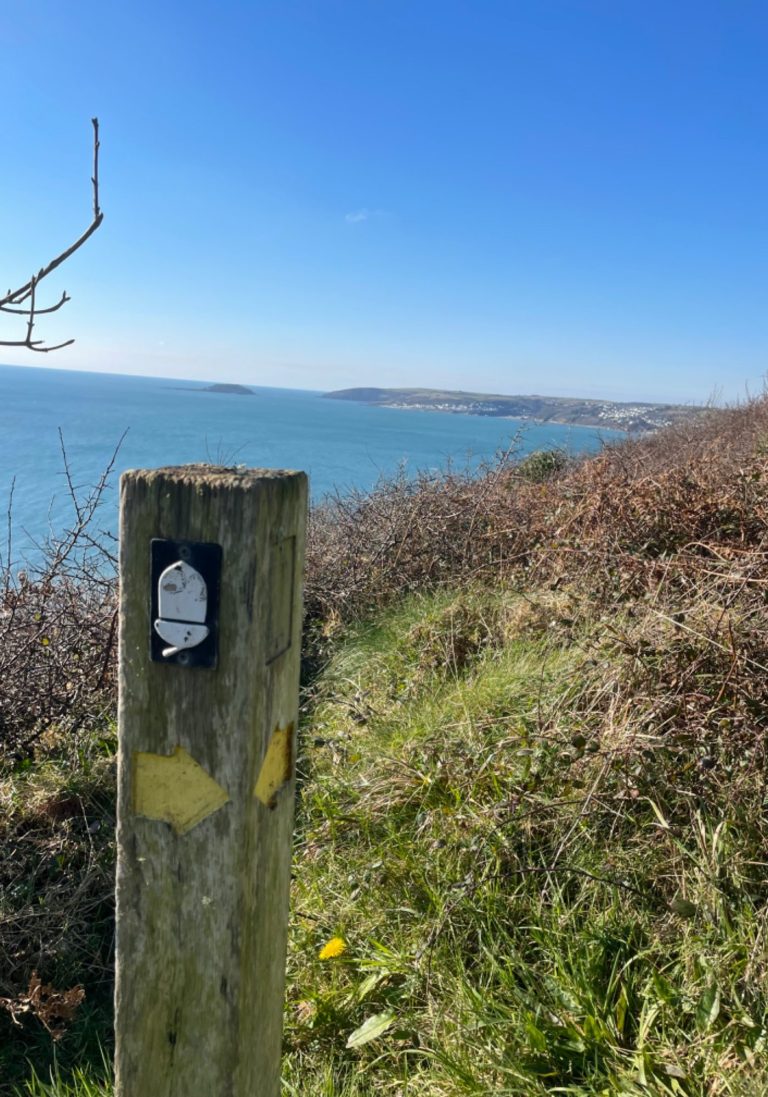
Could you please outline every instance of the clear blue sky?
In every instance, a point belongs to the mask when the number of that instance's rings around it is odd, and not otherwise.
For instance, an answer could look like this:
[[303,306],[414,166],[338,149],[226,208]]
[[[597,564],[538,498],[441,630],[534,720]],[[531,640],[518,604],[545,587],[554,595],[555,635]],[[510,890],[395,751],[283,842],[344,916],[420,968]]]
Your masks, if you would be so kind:
[[316,389],[371,384],[694,400],[760,390],[768,364],[768,11],[765,0],[582,0],[274,0],[270,2],[0,2],[4,110],[0,218],[3,286],[23,280],[89,222],[90,116],[101,117],[103,227],[50,288],[70,291],[74,301],[38,329],[50,340],[76,335],[74,347],[47,357],[0,350],[0,360],[11,363],[207,378]]

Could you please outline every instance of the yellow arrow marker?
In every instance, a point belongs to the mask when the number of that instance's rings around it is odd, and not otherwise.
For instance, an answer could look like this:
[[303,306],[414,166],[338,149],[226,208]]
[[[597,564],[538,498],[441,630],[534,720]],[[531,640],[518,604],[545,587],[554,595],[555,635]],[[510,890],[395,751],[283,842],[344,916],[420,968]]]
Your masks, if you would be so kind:
[[184,834],[231,799],[225,791],[184,748],[177,746],[170,756],[138,752],[134,754],[134,810],[137,815],[169,823],[178,835]]
[[294,724],[290,723],[284,728],[278,727],[273,731],[253,793],[266,806],[271,809],[276,806],[278,792],[291,779],[293,771],[293,750]]

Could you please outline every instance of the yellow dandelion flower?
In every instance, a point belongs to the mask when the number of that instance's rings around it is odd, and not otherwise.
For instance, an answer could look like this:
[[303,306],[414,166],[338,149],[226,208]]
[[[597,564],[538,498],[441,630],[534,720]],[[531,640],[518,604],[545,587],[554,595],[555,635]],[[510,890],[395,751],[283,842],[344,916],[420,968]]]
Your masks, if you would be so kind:
[[323,946],[319,952],[319,959],[324,960],[338,958],[346,951],[347,945],[342,937],[337,936],[332,938]]

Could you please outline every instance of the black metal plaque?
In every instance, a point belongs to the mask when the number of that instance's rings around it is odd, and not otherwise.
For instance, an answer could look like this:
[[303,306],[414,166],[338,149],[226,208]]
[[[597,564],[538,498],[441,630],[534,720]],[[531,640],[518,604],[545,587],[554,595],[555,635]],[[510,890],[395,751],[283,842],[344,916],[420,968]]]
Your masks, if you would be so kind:
[[[150,570],[151,603],[150,614],[150,656],[152,661],[191,668],[213,668],[217,666],[220,587],[222,556],[222,547],[214,543],[153,539],[151,543]],[[177,651],[169,655],[162,654],[170,646],[157,632],[155,624],[159,616],[159,580],[164,571],[178,562],[183,562],[196,570],[204,580],[207,590],[207,605],[204,623],[209,633],[200,643]]]

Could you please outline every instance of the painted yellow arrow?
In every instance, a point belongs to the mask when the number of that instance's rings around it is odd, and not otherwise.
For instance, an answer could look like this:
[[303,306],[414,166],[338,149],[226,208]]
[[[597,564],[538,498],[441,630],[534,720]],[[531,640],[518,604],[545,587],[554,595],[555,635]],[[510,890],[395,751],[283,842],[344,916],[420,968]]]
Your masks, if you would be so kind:
[[278,793],[282,787],[290,781],[293,771],[293,749],[294,725],[291,721],[286,727],[276,727],[269,742],[253,792],[256,797],[267,807],[272,809],[276,806]]
[[169,823],[178,835],[186,833],[209,815],[221,808],[230,798],[225,791],[184,748],[178,745],[170,756],[139,752],[134,754],[134,810],[137,815]]

